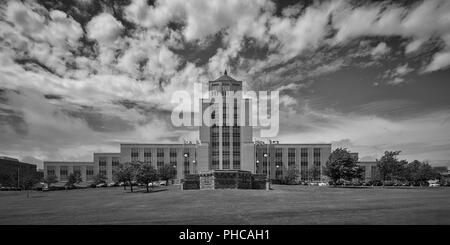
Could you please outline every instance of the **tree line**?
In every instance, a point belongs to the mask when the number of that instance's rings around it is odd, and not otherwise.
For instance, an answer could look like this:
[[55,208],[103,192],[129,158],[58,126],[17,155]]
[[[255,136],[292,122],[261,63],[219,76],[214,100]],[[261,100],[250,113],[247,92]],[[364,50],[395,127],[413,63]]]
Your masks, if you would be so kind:
[[177,173],[175,166],[169,165],[171,164],[166,164],[156,169],[149,163],[141,162],[128,162],[120,165],[114,172],[113,176],[116,182],[124,182],[130,186],[130,191],[133,192],[133,184],[137,183],[144,184],[148,193],[149,191],[149,184],[155,181],[161,180],[165,181],[168,185],[169,181],[175,178]]
[[[150,163],[135,161],[137,162],[128,162],[121,164],[113,170],[113,178],[116,183],[120,182],[124,182],[124,188],[125,190],[127,185],[130,186],[130,191],[133,192],[133,185],[138,184],[142,184],[146,186],[146,191],[149,192],[149,184],[155,181],[163,180],[167,183],[176,177],[176,167],[169,164],[166,164],[156,169]],[[68,188],[74,188],[76,184],[82,183],[82,179],[80,173],[71,173],[68,177],[67,181],[64,185]],[[107,177],[99,173],[93,176],[93,186],[107,182]],[[56,175],[48,175],[43,180],[49,187],[53,184],[58,182]]]
[[[388,181],[394,181],[407,182],[416,185],[423,185],[426,181],[440,178],[439,172],[426,162],[421,162],[417,160],[410,162],[403,160],[399,160],[398,157],[401,151],[385,151],[383,156],[376,161],[376,172],[371,175],[373,181],[380,181],[384,183]],[[346,148],[336,148],[331,154],[325,168],[325,173],[330,179],[333,184],[339,183],[341,181],[351,181],[355,179],[361,179],[364,172],[364,168],[358,165],[358,161]]]

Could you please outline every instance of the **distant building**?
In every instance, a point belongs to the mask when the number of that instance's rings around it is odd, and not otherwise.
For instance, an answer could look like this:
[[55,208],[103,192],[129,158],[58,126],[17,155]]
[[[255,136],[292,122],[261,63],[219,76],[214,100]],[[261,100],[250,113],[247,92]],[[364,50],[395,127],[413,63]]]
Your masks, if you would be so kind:
[[368,181],[378,180],[379,176],[378,168],[377,166],[377,162],[375,161],[359,161],[358,164],[364,170],[361,178],[362,180],[367,182]]
[[[57,176],[59,181],[63,182],[67,180],[67,176],[76,170],[81,171],[83,181],[88,182],[92,180],[92,176],[98,174],[104,175],[108,182],[114,182],[114,171],[121,163],[137,161],[149,163],[156,168],[169,164],[177,170],[177,180],[183,179],[186,175],[213,170],[243,170],[270,175],[271,180],[285,177],[289,170],[296,169],[303,180],[321,180],[323,176],[323,169],[331,152],[331,144],[279,144],[276,140],[268,143],[254,142],[253,137],[253,128],[249,123],[250,100],[242,97],[233,97],[232,101],[225,100],[223,112],[224,124],[219,124],[215,112],[211,114],[210,126],[199,126],[199,140],[194,143],[187,141],[181,144],[137,143],[120,143],[120,152],[114,153],[94,153],[93,162],[44,162],[44,176],[52,174]],[[209,89],[210,95],[219,94],[224,95],[227,91],[242,92],[242,81],[238,81],[225,74],[214,81],[209,81]],[[200,99],[201,112],[215,104],[209,99]],[[241,125],[237,123],[244,116],[245,125]],[[245,113],[241,113],[243,108]]]
[[37,165],[21,162],[17,159],[3,156],[0,156],[0,186],[17,187],[19,182],[29,177],[35,176],[37,172]]

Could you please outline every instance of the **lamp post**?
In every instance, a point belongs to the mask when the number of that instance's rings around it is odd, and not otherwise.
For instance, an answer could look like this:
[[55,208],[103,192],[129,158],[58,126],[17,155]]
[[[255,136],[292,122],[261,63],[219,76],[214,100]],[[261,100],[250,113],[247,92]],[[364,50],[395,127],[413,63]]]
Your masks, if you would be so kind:
[[[266,158],[267,168],[266,166],[267,170],[267,177],[268,181],[266,183],[266,190],[270,190],[270,160],[269,155],[268,153],[264,153],[264,158]],[[269,149],[268,146],[267,149]]]
[[193,162],[193,166],[194,174],[198,173],[197,172],[196,160],[191,161]]
[[[184,164],[186,162],[188,157],[189,157],[189,154],[188,153],[184,153],[184,159],[185,157]],[[187,176],[184,176],[186,172],[186,166],[187,165],[183,164],[183,176],[185,177]],[[189,166],[188,167],[189,169]]]

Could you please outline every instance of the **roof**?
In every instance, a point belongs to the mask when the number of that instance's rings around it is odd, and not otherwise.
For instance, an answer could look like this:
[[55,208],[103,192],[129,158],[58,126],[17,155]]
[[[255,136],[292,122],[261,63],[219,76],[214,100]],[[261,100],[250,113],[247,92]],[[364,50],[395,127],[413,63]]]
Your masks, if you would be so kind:
[[225,70],[223,75],[218,78],[212,82],[214,82],[221,81],[219,82],[228,81],[237,82],[237,80],[229,76],[228,75],[226,70]]

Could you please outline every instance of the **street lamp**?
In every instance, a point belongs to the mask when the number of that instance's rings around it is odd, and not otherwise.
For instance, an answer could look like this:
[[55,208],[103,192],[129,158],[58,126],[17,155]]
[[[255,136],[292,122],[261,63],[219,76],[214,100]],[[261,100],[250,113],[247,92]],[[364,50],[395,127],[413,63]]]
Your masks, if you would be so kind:
[[264,158],[266,158],[266,162],[267,174],[268,181],[266,185],[266,189],[269,190],[270,190],[270,162],[269,155],[266,153],[263,154]]
[[197,173],[196,160],[191,161],[193,162],[194,175],[195,174]]

